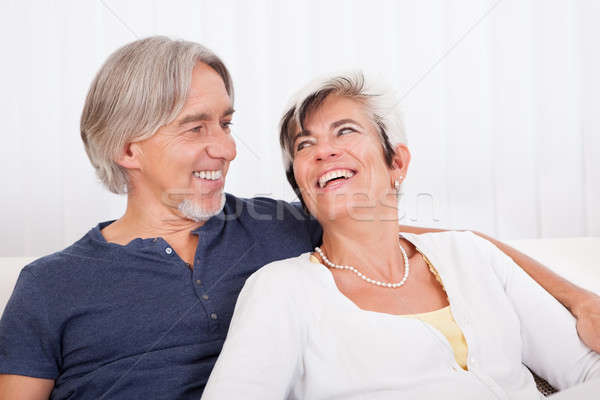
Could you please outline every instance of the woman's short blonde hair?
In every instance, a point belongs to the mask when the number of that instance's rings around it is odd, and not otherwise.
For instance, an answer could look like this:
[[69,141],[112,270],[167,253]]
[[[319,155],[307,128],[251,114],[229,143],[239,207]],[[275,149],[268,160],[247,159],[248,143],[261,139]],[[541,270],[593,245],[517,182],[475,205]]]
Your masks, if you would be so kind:
[[387,165],[391,167],[394,154],[394,148],[399,144],[406,144],[407,141],[398,100],[393,91],[383,84],[367,78],[362,71],[351,71],[314,80],[299,91],[292,99],[280,122],[280,129],[279,136],[286,177],[303,204],[303,200],[293,172],[294,146],[293,140],[296,134],[301,131],[306,120],[311,114],[318,110],[328,96],[335,95],[357,100],[364,105],[378,131],[382,146],[383,155]]
[[197,43],[154,36],[132,42],[122,47],[110,55],[95,77],[87,95],[80,122],[80,132],[88,156],[101,182],[112,192],[119,194],[127,192],[128,177],[125,169],[116,163],[127,143],[144,140],[150,137],[161,127],[172,122],[181,111],[187,97],[191,84],[192,70],[198,62],[205,63],[214,69],[222,78],[227,92],[233,103],[233,87],[230,75],[225,65],[212,51]]

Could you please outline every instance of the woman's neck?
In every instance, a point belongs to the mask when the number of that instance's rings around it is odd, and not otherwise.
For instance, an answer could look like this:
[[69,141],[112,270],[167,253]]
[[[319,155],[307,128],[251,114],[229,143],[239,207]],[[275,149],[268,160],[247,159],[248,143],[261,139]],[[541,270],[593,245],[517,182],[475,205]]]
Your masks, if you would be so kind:
[[[353,266],[375,279],[390,281],[400,281],[404,273],[403,257],[399,247],[399,228],[397,220],[351,221],[339,221],[323,224],[323,244],[321,248],[329,260],[336,264]],[[410,259],[415,252],[415,248],[406,241],[402,243]]]

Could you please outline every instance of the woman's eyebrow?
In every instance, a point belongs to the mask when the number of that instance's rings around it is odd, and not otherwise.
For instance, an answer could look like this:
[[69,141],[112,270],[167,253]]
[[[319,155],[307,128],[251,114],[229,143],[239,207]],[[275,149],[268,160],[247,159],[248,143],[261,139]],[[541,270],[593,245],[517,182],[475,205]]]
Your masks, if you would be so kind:
[[[362,125],[356,121],[352,119],[348,118],[345,118],[334,122],[330,124],[330,129],[334,129],[338,127],[347,123],[350,123],[358,126],[359,127],[364,129]],[[312,136],[312,134],[310,130],[303,130],[298,133],[292,138],[292,143],[295,143],[298,138],[303,137]]]
[[361,124],[354,120],[349,118],[345,118],[334,122],[330,125],[330,129],[334,129],[344,124],[349,123],[355,124],[361,128],[363,128],[363,126]]
[[292,143],[295,143],[298,138],[303,137],[310,136],[313,134],[308,130],[302,130],[302,131],[296,134],[292,139]]

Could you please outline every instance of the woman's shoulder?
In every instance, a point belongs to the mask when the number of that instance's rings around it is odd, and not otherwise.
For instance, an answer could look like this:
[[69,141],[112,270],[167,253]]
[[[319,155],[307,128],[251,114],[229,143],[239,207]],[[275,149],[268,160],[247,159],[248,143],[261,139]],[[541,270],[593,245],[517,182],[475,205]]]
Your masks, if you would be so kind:
[[301,282],[304,282],[314,276],[316,272],[314,267],[309,259],[311,253],[307,252],[298,256],[280,260],[274,261],[260,268],[249,277],[247,282],[255,282],[261,286],[273,286],[285,291],[289,290],[294,287],[298,287]]
[[296,314],[299,319],[300,314],[304,315],[308,310],[313,309],[325,292],[319,289],[325,287],[323,275],[314,264],[309,261],[310,253],[304,253],[299,256],[272,262],[264,266],[252,274],[246,281],[237,300],[236,311],[239,309],[246,313],[248,309],[271,310],[268,312],[279,312],[283,310]]
[[487,246],[488,241],[480,237],[471,231],[459,231],[447,230],[449,231],[435,232],[430,232],[418,234],[408,233],[403,233],[401,234],[411,241],[417,242],[421,244],[442,245],[477,246],[475,247]]
[[435,232],[420,234],[402,234],[419,249],[443,257],[449,257],[454,259],[458,259],[482,262],[488,262],[492,260],[499,251],[492,243],[485,239],[470,231],[446,231],[442,232]]

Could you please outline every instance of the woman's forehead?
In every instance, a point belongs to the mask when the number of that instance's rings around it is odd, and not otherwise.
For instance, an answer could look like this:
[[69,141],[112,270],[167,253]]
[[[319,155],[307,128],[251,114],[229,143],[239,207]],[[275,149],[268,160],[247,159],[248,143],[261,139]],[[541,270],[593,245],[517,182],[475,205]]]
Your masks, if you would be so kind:
[[303,122],[303,128],[311,130],[310,126],[324,128],[329,128],[332,123],[339,120],[353,120],[362,125],[369,120],[369,116],[365,104],[360,100],[333,94],[325,99],[322,103],[310,111]]

